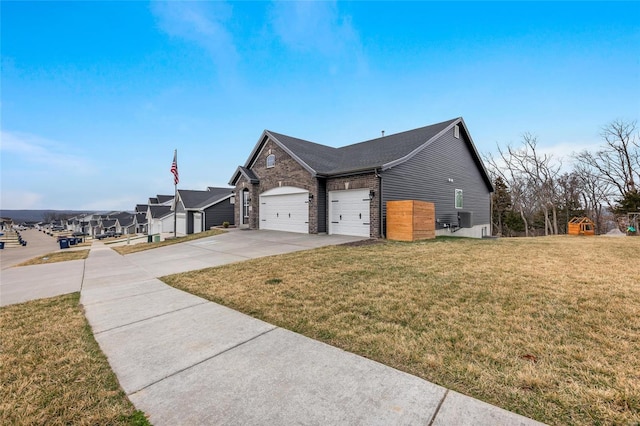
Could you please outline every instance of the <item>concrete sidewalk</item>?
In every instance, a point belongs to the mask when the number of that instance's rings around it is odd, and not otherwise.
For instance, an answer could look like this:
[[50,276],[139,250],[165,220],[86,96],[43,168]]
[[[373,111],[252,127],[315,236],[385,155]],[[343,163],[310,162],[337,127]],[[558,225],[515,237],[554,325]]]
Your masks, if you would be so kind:
[[217,262],[238,261],[286,249],[280,244],[291,245],[289,251],[301,250],[319,242],[294,236],[257,232],[241,237],[263,240],[263,251],[258,251],[257,244],[241,243],[220,235],[215,242],[189,243],[124,257],[105,247],[95,245],[86,261],[81,300],[95,336],[125,391],[137,408],[145,412],[154,425],[196,424],[314,424],[533,425],[537,422],[445,389],[416,377],[269,324],[165,285],[154,277],[187,267],[210,266]]

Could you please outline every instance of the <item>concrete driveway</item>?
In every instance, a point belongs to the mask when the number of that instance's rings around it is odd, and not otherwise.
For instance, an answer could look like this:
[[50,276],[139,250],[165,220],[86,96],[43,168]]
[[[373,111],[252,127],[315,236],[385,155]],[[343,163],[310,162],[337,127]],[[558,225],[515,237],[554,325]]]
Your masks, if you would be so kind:
[[332,245],[337,245],[361,240],[365,238],[339,235],[315,235],[270,231],[242,230],[234,229],[222,235],[200,239],[184,243],[126,255],[127,260],[149,272],[152,276],[156,277],[244,261],[249,259],[281,254]]

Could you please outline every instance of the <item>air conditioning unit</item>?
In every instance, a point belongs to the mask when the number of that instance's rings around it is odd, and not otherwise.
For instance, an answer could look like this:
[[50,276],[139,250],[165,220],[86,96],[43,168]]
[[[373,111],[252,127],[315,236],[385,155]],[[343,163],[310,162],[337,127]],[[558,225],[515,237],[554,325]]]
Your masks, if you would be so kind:
[[460,228],[472,228],[473,226],[473,212],[459,212],[458,215],[458,223]]

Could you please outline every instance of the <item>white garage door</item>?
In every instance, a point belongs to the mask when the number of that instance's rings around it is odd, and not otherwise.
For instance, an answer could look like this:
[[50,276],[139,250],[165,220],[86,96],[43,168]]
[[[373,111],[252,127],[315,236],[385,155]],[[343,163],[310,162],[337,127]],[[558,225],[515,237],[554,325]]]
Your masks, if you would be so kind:
[[359,236],[366,237],[370,237],[370,208],[369,189],[355,190],[333,191],[329,191],[329,233],[333,234]]
[[203,213],[197,212],[193,214],[193,218],[194,222],[193,223],[194,233],[198,233],[202,232],[202,214]]
[[292,187],[280,187],[265,192],[260,195],[260,205],[259,209],[260,225],[260,229],[304,233],[309,233],[309,192],[303,189]]
[[[181,235],[186,235],[186,213],[177,213],[176,216],[176,234]],[[173,231],[173,229],[170,230]]]

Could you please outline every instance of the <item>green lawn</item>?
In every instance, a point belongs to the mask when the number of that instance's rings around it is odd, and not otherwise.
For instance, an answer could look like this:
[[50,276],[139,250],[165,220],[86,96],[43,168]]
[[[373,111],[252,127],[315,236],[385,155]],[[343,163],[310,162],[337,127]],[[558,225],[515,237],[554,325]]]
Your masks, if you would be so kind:
[[143,413],[137,411],[127,398],[93,336],[79,303],[79,292],[62,296],[2,307],[0,311],[0,384],[0,425],[150,425]]
[[639,270],[640,238],[579,237],[544,237],[491,240],[443,239],[412,243],[385,243],[361,246],[338,246],[259,259],[232,265],[163,277],[166,283],[293,331],[364,356],[473,397],[538,420],[555,425],[578,424],[626,425],[640,423],[640,287]]

